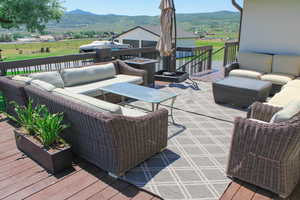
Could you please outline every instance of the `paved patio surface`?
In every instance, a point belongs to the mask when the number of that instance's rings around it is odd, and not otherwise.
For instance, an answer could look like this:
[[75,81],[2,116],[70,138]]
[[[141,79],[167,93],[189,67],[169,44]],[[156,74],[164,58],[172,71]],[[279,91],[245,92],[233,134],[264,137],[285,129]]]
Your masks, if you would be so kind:
[[[177,124],[170,124],[169,129],[169,135],[168,148],[163,152],[148,160],[128,173],[122,178],[138,186],[149,190],[165,199],[170,199],[172,200],[179,199],[215,200],[220,198],[230,181],[225,175],[226,162],[229,150],[234,118],[238,116],[246,117],[246,111],[230,107],[218,105],[214,103],[212,92],[211,83],[205,82],[199,82],[200,91],[193,89],[190,84],[186,83],[180,84],[172,84],[161,89],[165,91],[173,92],[179,95],[175,105],[174,117]],[[150,109],[150,105],[142,102],[132,102],[133,105]],[[164,105],[168,105],[167,101]]]

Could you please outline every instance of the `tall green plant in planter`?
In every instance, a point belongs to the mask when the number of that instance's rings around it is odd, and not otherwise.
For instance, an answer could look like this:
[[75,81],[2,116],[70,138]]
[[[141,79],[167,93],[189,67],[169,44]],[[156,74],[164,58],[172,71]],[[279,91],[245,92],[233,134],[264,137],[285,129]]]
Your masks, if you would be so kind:
[[65,129],[69,126],[62,124],[63,118],[63,113],[51,114],[50,114],[47,109],[46,112],[44,112],[43,116],[40,117],[35,119],[34,126],[34,131],[41,142],[44,146],[46,148],[58,146],[65,143],[64,140],[58,135]]
[[7,116],[21,126],[21,129],[17,129],[14,131],[16,140],[17,147],[29,157],[36,161],[48,171],[52,173],[56,173],[61,171],[64,169],[72,166],[72,156],[71,147],[62,139],[60,135],[65,129],[69,127],[63,123],[63,114],[61,113],[51,114],[48,109],[45,105],[40,105],[34,106],[32,100],[29,100],[28,106],[20,106],[16,103],[12,103],[16,112],[17,116],[15,117],[6,114]]
[[31,100],[30,99],[27,106],[21,106],[19,105],[15,102],[9,102],[12,104],[17,115],[16,117],[12,116],[7,113],[4,113],[8,118],[15,122],[20,126],[26,130],[28,134],[33,135],[35,135],[34,130],[35,124],[37,119],[40,118],[42,112],[43,113],[47,111],[47,110],[46,106],[42,105],[39,105],[35,107],[33,105],[33,101]]

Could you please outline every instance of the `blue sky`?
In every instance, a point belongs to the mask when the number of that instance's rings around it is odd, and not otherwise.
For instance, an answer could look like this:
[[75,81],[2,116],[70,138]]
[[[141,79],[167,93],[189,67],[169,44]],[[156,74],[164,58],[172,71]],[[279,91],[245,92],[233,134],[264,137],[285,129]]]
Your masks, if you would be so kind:
[[[65,3],[62,4],[69,10],[80,9],[88,11],[99,14],[110,14],[133,15],[158,15],[159,11],[158,6],[161,0],[61,0]],[[186,13],[209,12],[223,10],[229,10],[236,11],[231,4],[231,0],[175,0],[176,8],[178,13]],[[238,1],[242,3],[242,0]]]

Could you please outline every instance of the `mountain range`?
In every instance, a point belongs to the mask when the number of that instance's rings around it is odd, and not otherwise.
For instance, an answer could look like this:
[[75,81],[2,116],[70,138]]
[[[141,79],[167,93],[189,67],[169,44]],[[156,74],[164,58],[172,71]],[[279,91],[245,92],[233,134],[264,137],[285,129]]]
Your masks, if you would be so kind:
[[[78,9],[72,11],[66,12],[62,19],[61,19],[60,23],[55,23],[53,22],[48,24],[47,29],[51,31],[73,31],[88,30],[107,31],[120,32],[128,29],[135,26],[152,25],[160,25],[159,16],[129,16],[112,14],[102,15],[96,14],[82,10]],[[182,28],[188,31],[202,30],[209,31],[211,30],[216,31],[235,32],[238,28],[240,16],[238,12],[224,11],[217,11],[219,12],[201,13],[181,14],[177,14],[177,24]]]

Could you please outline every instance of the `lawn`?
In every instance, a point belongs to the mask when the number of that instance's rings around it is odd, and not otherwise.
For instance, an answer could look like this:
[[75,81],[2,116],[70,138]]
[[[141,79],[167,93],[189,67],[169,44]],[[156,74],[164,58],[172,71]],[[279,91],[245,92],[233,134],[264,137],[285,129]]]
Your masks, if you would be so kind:
[[[223,46],[224,48],[225,42],[220,41],[208,40],[197,40],[196,42],[196,46],[213,46],[214,51],[218,51],[217,50],[222,48]],[[220,51],[220,52],[213,56],[213,60],[215,61],[219,61],[223,60],[224,56],[224,51]]]
[[[37,58],[41,58],[53,56],[60,56],[79,53],[79,48],[81,45],[91,43],[95,39],[82,39],[78,40],[69,40],[53,42],[32,43],[22,44],[0,44],[0,48],[2,49],[2,56],[6,59],[3,61],[10,61],[23,60]],[[224,42],[212,40],[196,40],[196,46],[206,46],[211,45],[214,47],[214,51],[223,47],[224,46]],[[222,51],[213,57],[214,60],[222,60],[224,52]],[[41,48],[50,48],[50,53],[40,53]]]
[[[81,40],[69,40],[53,42],[30,43],[24,44],[0,44],[0,48],[2,49],[2,57],[5,57],[4,61],[12,61],[30,59],[36,58],[40,58],[54,56],[60,56],[79,53],[79,47],[82,45],[90,43],[95,40],[91,39],[83,39]],[[48,53],[42,53],[40,52],[41,48],[50,48],[50,52]]]

